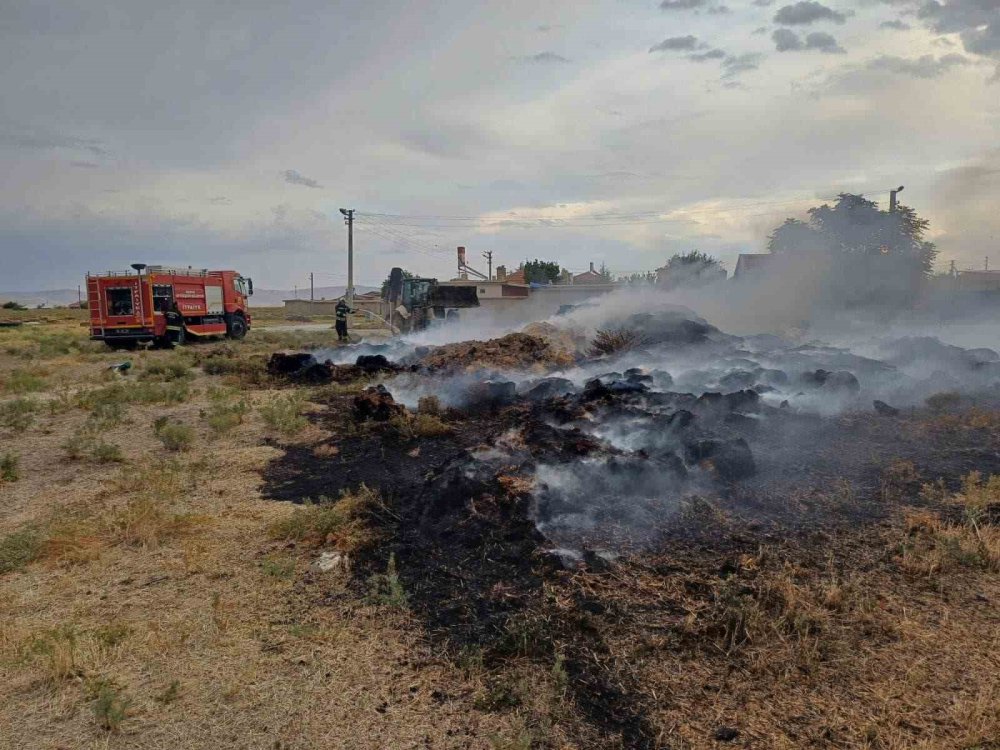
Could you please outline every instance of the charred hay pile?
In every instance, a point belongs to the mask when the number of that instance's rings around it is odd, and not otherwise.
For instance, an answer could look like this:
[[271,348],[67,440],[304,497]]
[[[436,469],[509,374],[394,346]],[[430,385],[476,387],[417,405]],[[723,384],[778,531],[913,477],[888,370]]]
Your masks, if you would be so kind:
[[[440,646],[456,654],[475,649],[488,667],[516,657],[549,668],[557,657],[570,676],[569,695],[591,728],[581,747],[664,747],[649,719],[654,709],[629,666],[618,662],[614,643],[631,618],[650,619],[646,603],[592,594],[597,582],[581,586],[579,575],[613,576],[623,565],[641,568],[651,587],[702,558],[719,571],[693,593],[711,610],[734,563],[761,545],[886,517],[884,469],[893,459],[910,459],[927,476],[955,477],[972,470],[1000,473],[1000,446],[995,433],[949,433],[947,452],[906,405],[932,388],[957,382],[982,389],[997,381],[990,350],[951,351],[918,340],[884,346],[881,359],[815,343],[797,344],[770,337],[732,338],[700,320],[672,313],[664,317],[647,314],[615,323],[643,332],[644,348],[595,359],[574,357],[536,336],[515,333],[495,340],[447,345],[399,362],[379,359],[338,367],[306,358],[287,360],[287,375],[308,383],[320,363],[333,379],[378,379],[359,395],[329,396],[330,451],[292,446],[265,476],[271,497],[296,501],[353,490],[361,483],[378,489],[391,505],[393,522],[381,533],[387,544],[357,565],[359,586],[393,554],[413,610]],[[438,395],[447,407],[435,415],[447,427],[425,437],[414,425],[417,398]],[[684,614],[668,603],[656,616],[684,631]],[[705,637],[729,638],[727,614],[722,610]],[[937,367],[926,373],[916,352],[933,352]],[[850,504],[830,492],[850,484]]]

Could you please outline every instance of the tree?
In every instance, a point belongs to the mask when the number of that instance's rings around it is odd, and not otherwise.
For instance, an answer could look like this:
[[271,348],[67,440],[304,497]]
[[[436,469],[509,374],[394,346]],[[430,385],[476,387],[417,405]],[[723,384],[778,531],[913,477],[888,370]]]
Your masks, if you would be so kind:
[[931,273],[936,252],[934,244],[923,239],[929,222],[918,217],[912,208],[901,205],[893,212],[879,210],[877,203],[860,195],[841,193],[833,206],[826,204],[810,209],[808,222],[789,218],[770,235],[768,249],[772,254],[808,258],[822,273],[821,286],[832,299],[846,304],[904,304],[910,301]]
[[665,266],[657,271],[657,282],[669,288],[675,288],[685,286],[699,286],[725,278],[726,274],[720,261],[709,255],[696,250],[681,254],[676,254],[669,258]]
[[672,269],[685,268],[712,269],[722,269],[721,262],[709,255],[696,250],[692,250],[687,253],[674,255],[669,258],[665,267]]
[[11,300],[4,303],[0,308],[10,310],[25,310],[28,308],[15,301]]
[[632,285],[643,284],[651,284],[656,282],[657,278],[657,274],[652,271],[647,272],[635,273],[619,276],[618,281]]
[[559,277],[561,269],[559,263],[535,259],[531,261],[526,261],[521,267],[524,271],[526,283],[539,283],[546,284],[555,282]]
[[[387,299],[391,274],[382,282],[381,289],[381,295],[383,299]],[[403,279],[410,279],[415,277],[416,275],[402,268],[402,275]]]

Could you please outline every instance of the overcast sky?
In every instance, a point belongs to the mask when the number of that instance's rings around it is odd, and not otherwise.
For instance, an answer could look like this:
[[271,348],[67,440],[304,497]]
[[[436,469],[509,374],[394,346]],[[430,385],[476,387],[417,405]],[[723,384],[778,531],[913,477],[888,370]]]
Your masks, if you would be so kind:
[[731,271],[739,252],[760,251],[774,225],[841,191],[863,192],[887,204],[889,188],[904,184],[901,200],[931,220],[942,266],[1000,264],[1000,0],[911,1],[631,0],[389,3],[373,1],[20,0],[0,4],[0,290],[76,287],[85,271],[125,267],[132,261],[237,268],[268,289],[306,284],[310,270],[324,286],[346,281],[346,231],[337,208],[356,208],[356,284],[378,283],[394,265],[441,278],[454,274],[454,246],[465,244],[475,265],[484,249],[494,251],[494,265],[543,256],[580,271],[591,261],[621,273],[653,269],[674,252],[697,248],[721,257]]

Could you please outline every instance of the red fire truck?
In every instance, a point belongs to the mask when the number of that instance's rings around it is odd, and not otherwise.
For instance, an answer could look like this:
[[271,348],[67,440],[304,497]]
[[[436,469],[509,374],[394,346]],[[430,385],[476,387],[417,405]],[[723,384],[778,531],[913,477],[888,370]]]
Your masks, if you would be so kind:
[[113,272],[87,275],[87,290],[92,340],[100,340],[115,348],[132,348],[141,343],[164,345],[182,344],[190,337],[227,336],[234,339],[242,339],[250,328],[251,318],[248,309],[248,298],[253,292],[252,280],[230,270],[216,271],[167,268],[136,263],[132,267],[135,272]]

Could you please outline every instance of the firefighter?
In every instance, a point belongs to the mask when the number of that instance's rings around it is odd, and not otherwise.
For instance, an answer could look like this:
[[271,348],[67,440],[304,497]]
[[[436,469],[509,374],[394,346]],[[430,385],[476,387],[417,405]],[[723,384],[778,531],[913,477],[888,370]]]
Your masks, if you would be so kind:
[[176,299],[172,299],[165,313],[167,338],[172,344],[183,344],[185,339],[183,316],[180,310]]
[[338,335],[338,339],[342,341],[350,341],[347,326],[347,315],[356,311],[348,307],[345,298],[340,298],[335,308],[335,312],[336,320],[335,327]]

